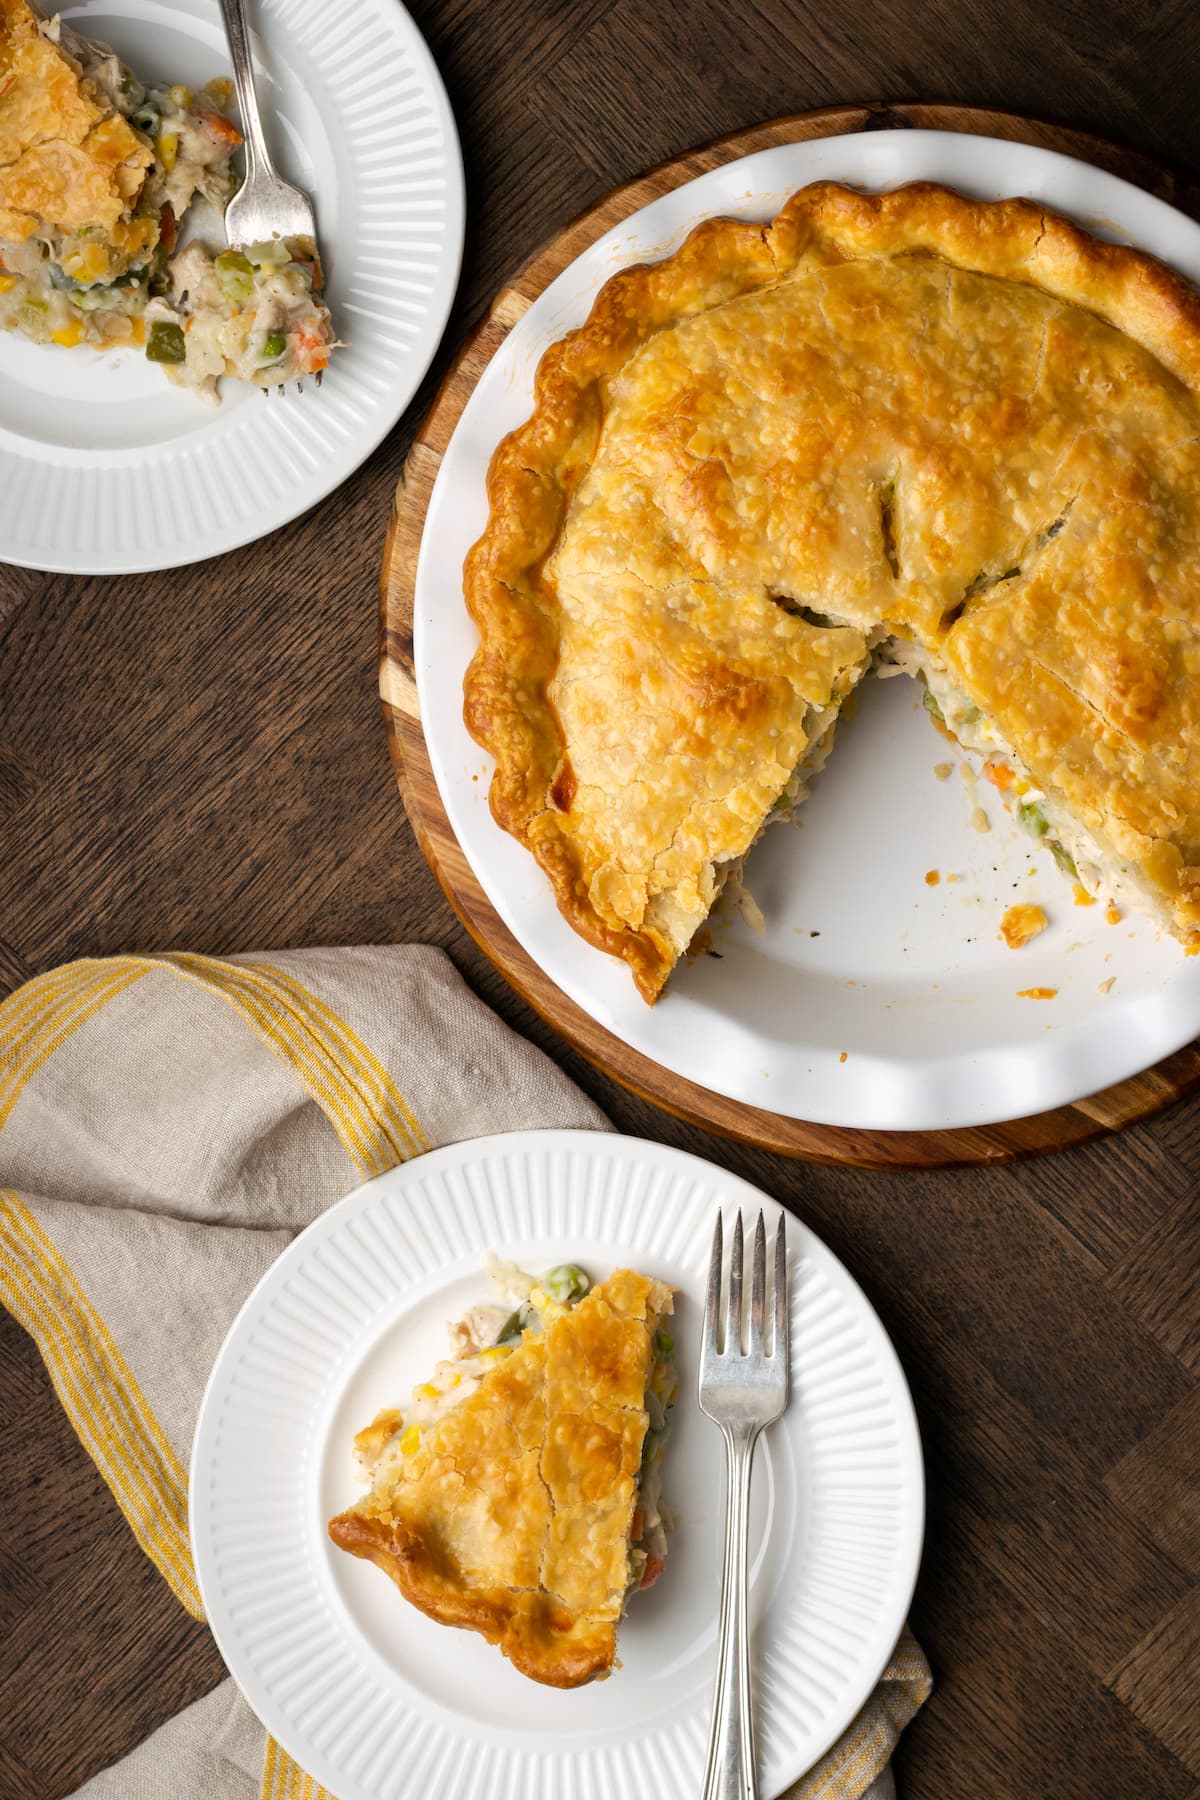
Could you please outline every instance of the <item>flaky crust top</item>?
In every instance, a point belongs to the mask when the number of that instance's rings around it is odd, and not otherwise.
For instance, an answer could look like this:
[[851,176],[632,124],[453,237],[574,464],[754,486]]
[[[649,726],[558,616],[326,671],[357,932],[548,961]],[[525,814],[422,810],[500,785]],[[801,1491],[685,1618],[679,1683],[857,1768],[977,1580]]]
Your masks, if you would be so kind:
[[524,1674],[551,1686],[574,1687],[611,1670],[628,1572],[628,1545],[647,1418],[644,1402],[659,1322],[672,1308],[672,1289],[639,1273],[620,1270],[539,1335],[531,1335],[488,1374],[470,1397],[427,1429],[416,1454],[387,1462],[368,1497],[329,1523],[330,1536],[340,1547],[373,1561],[394,1580],[406,1598],[438,1622],[474,1629],[500,1648]]
[[152,157],[150,147],[38,29],[39,20],[23,0],[0,0],[0,238],[21,242],[38,232],[98,231],[125,256],[153,246],[157,232],[155,220],[129,217]]
[[1200,300],[1167,268],[1028,201],[977,202],[928,183],[874,196],[820,183],[795,195],[769,227],[709,220],[665,261],[623,270],[603,287],[587,321],[543,356],[531,419],[498,447],[489,475],[489,525],[465,563],[465,596],[482,638],[464,685],[467,725],[496,759],[492,811],[539,858],[567,918],[591,941],[624,957],[651,999],[715,895],[722,867],[748,848],[827,705],[860,673],[871,633],[910,634],[965,688],[1033,775],[1160,896],[1170,925],[1186,939],[1200,921]]

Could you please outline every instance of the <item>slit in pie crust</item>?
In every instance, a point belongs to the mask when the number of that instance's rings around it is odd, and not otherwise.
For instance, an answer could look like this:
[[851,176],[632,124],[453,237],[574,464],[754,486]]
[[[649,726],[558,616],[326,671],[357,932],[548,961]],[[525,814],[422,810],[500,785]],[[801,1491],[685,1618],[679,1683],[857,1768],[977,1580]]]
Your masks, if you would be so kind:
[[489,524],[464,565],[465,598],[482,640],[465,679],[465,721],[497,763],[490,793],[493,815],[537,857],[569,922],[590,942],[626,960],[642,997],[652,1003],[740,861],[828,738],[843,698],[880,658],[924,679],[935,714],[958,739],[1008,769],[1037,835],[1047,835],[1071,873],[1143,908],[1193,951],[1200,938],[1200,297],[1166,267],[1022,199],[982,203],[928,183],[870,196],[824,182],[797,192],[769,226],[716,218],[699,226],[672,257],[619,272],[602,289],[586,322],[542,357],[531,419],[501,443],[489,468]]

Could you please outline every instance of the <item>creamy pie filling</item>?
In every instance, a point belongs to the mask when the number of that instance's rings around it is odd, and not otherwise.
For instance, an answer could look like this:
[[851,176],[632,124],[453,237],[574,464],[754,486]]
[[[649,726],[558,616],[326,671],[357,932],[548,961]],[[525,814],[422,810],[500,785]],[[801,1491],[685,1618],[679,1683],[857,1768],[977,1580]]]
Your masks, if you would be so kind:
[[320,297],[321,269],[315,245],[298,238],[214,253],[197,241],[179,247],[185,217],[197,203],[223,209],[235,186],[231,160],[242,136],[227,113],[233,85],[221,77],[197,92],[181,85],[146,85],[106,46],[83,37],[55,18],[38,22],[40,34],[58,49],[88,89],[122,115],[152,155],[116,233],[92,226],[69,232],[46,223],[20,242],[0,237],[0,329],[18,331],[38,344],[144,347],[147,359],[163,366],[172,380],[215,402],[221,374],[267,388],[324,370],[335,340],[329,311]]

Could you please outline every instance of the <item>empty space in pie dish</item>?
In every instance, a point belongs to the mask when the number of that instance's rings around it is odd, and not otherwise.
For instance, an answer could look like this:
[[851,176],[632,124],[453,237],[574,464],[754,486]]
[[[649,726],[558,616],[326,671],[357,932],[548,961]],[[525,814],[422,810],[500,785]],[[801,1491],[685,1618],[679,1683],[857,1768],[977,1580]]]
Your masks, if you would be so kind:
[[[491,765],[460,726],[461,681],[477,639],[461,603],[461,561],[488,516],[482,478],[499,437],[529,415],[533,371],[544,348],[583,319],[602,281],[627,262],[672,251],[699,219],[719,214],[769,219],[794,189],[826,177],[873,189],[929,178],[987,198],[1024,193],[1161,256],[1194,280],[1200,272],[1200,227],[1127,184],[1064,157],[998,141],[927,132],[884,132],[769,150],[714,172],[650,205],[585,253],[530,308],[481,379],[445,457],[426,521],[415,608],[418,679],[430,756],[450,821],[486,893],[523,947],[568,995],[629,1046],[697,1084],[771,1111],[833,1125],[923,1129],[981,1124],[1063,1105],[1132,1074],[1187,1042],[1200,1028],[1200,961],[1133,914],[1110,924],[1103,904],[1080,908],[1048,851],[1020,832],[993,789],[977,784],[991,830],[976,832],[959,767],[972,759],[937,733],[919,706],[921,688],[907,678],[864,683],[796,825],[772,824],[747,858],[746,885],[765,918],[762,934],[718,914],[707,932],[713,951],[680,965],[657,1007],[644,1007],[623,968],[574,936],[528,853],[506,839],[486,810]],[[1050,928],[1016,952],[998,937],[1005,909],[1020,903],[1044,906]],[[954,764],[949,779],[938,781],[935,765]]]

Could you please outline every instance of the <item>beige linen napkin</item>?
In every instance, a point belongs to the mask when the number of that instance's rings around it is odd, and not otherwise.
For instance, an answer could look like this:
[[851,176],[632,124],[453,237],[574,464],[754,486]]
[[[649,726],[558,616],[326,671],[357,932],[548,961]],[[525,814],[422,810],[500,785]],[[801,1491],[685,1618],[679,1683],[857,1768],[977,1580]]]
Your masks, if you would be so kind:
[[[77,962],[32,981],[0,1005],[0,1298],[36,1339],[63,1405],[141,1544],[185,1608],[202,1617],[188,1539],[185,1472],[199,1399],[211,1364],[240,1302],[294,1235],[352,1187],[433,1146],[497,1131],[534,1127],[609,1128],[603,1116],[542,1053],[516,1036],[469,992],[442,953],[423,946],[309,951],[223,960],[184,954]],[[98,1800],[332,1800],[260,1727],[229,1680],[79,1792]],[[892,1792],[886,1765],[899,1734],[929,1692],[928,1665],[906,1633],[872,1697],[836,1748],[791,1791],[797,1800],[884,1800]]]

